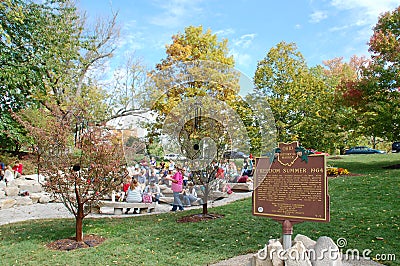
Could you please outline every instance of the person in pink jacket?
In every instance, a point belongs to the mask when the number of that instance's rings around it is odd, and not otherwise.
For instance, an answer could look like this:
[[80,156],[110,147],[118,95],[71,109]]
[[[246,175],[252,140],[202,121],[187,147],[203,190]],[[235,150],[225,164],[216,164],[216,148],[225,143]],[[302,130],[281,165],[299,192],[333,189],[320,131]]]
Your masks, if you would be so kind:
[[171,210],[172,211],[177,211],[178,207],[180,211],[183,211],[184,210],[183,205],[180,199],[180,193],[182,192],[183,176],[181,167],[175,166],[176,171],[174,175],[172,177],[168,177],[169,181],[170,179],[172,183],[171,186],[171,190],[172,188],[174,198],[173,207]]

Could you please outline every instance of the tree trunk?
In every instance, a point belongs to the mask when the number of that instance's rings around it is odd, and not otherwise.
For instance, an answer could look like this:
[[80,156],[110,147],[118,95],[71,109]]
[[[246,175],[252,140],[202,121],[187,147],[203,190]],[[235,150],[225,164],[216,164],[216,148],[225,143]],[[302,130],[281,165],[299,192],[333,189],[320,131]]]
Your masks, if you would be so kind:
[[203,215],[207,215],[208,213],[207,201],[204,202],[202,208],[203,206],[203,212],[202,213]]
[[84,209],[84,205],[82,204],[78,204],[78,211],[76,217],[76,241],[79,242],[83,242],[83,227]]

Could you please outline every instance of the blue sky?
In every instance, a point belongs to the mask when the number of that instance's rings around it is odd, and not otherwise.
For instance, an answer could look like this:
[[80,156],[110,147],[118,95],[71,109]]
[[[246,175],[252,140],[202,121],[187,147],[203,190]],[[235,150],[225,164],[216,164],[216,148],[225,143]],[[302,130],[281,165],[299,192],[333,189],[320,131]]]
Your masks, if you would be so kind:
[[236,62],[236,68],[251,79],[256,69],[257,62],[263,59],[271,48],[281,41],[294,42],[310,67],[319,64],[324,60],[342,57],[347,61],[353,55],[368,55],[368,48],[367,43],[372,33],[372,28],[376,23],[380,14],[394,9],[400,4],[398,0],[280,0],[128,0],[78,0],[77,5],[82,11],[86,11],[90,22],[98,17],[110,17],[111,9],[119,12],[118,21],[121,28],[121,35],[112,65],[125,58],[127,52],[132,53],[151,69],[165,57],[165,45],[171,43],[171,36],[184,31],[185,27],[202,25],[204,29],[210,29],[220,38],[228,38],[228,46]]

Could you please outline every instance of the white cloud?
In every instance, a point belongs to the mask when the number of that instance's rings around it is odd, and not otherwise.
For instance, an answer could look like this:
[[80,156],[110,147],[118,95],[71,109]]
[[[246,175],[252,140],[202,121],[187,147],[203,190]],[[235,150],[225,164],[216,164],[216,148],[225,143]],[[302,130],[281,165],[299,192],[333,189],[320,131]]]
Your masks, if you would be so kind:
[[144,48],[144,42],[145,40],[143,36],[143,33],[139,31],[136,32],[124,33],[123,37],[121,37],[120,42],[119,40],[118,46],[120,49],[124,49],[137,50]]
[[328,30],[331,32],[341,32],[346,30],[350,27],[347,25],[345,25],[340,27],[338,26],[332,27]]
[[341,35],[350,41],[343,48],[344,52],[348,54],[360,54],[365,55],[368,48],[367,43],[372,34],[372,29],[376,24],[380,15],[388,11],[394,10],[399,4],[399,0],[331,0],[330,5],[334,7],[338,13],[336,16],[336,25],[329,29],[330,32],[334,32]]
[[237,39],[233,40],[233,46],[235,47],[239,47],[243,49],[246,49],[250,47],[253,41],[253,40],[256,36],[256,34],[252,33],[254,34],[245,34],[239,37],[239,39]]
[[310,16],[310,22],[313,23],[318,23],[323,20],[327,18],[328,16],[326,12],[322,11],[314,11]]
[[399,4],[399,0],[378,0],[380,1],[374,0],[332,0],[331,5],[339,9],[344,10],[350,10],[357,14],[357,18],[364,17],[364,23],[373,24],[377,21],[378,17],[383,13],[395,9]]
[[224,29],[216,31],[213,33],[216,34],[218,36],[226,37],[230,35],[235,34],[235,30],[231,28],[227,28],[229,29]]
[[231,49],[230,53],[234,58],[236,65],[239,67],[247,68],[248,67],[253,63],[253,60],[250,54],[243,52],[241,52],[235,49]]
[[238,67],[247,68],[251,65],[254,61],[250,53],[246,52],[251,50],[252,45],[253,47],[253,40],[255,39],[256,35],[255,33],[249,33],[251,34],[246,34],[242,35],[238,38],[232,40],[232,48],[230,49],[230,53],[234,58],[235,62]]
[[167,27],[171,28],[178,27],[184,25],[186,20],[192,17],[195,17],[201,14],[202,10],[203,9],[199,7],[199,3],[203,0],[173,0],[169,1],[155,0],[152,4],[164,11],[159,14],[150,18],[150,23],[157,26]]

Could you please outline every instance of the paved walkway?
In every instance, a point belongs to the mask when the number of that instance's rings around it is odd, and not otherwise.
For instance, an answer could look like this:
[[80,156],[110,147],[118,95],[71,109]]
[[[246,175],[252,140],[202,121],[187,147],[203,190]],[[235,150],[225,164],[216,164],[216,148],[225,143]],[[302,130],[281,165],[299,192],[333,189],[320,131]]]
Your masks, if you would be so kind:
[[[75,218],[67,209],[62,203],[48,203],[46,204],[36,204],[25,206],[17,206],[12,208],[4,209],[0,210],[0,225],[22,221],[29,220],[41,219],[64,218]],[[215,201],[208,207],[219,206],[241,199],[251,197],[252,192],[247,192],[245,193],[232,193],[228,198],[224,198],[220,200]],[[113,209],[102,208],[103,214],[91,214],[87,217],[93,218],[114,217],[128,217],[135,214],[131,214],[113,215]],[[172,208],[167,204],[158,204],[154,212],[152,213],[161,213],[168,212]],[[200,208],[203,206],[192,206],[194,207],[188,207],[191,209]],[[146,213],[141,215],[147,215]]]

